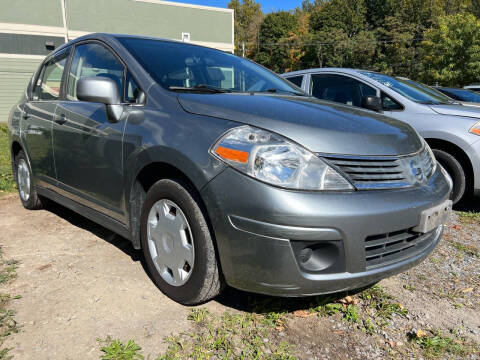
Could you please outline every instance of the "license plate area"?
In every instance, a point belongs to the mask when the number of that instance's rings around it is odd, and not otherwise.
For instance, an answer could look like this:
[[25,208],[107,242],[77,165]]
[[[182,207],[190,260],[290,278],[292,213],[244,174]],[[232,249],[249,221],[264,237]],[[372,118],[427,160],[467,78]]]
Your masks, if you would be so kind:
[[420,223],[411,230],[421,233],[426,233],[431,231],[447,221],[450,215],[452,210],[452,200],[447,200],[441,204],[431,208],[425,210],[421,212]]

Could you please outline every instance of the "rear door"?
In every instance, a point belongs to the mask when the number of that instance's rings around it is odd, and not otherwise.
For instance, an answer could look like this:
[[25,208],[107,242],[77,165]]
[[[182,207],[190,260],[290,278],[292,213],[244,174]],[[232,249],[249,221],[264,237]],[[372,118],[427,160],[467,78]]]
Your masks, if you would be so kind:
[[345,75],[325,73],[326,74],[311,74],[311,95],[318,98],[353,106],[361,107],[362,103],[362,98],[369,95],[374,96],[378,96],[378,91],[373,87],[357,79]]
[[125,71],[124,65],[107,46],[99,42],[87,42],[76,45],[69,69],[65,98],[60,102],[55,114],[56,121],[53,126],[53,140],[57,173],[60,191],[72,199],[122,222],[125,222],[122,150],[122,140],[124,121],[111,122],[107,115],[105,104],[79,101],[76,96],[76,86],[79,79],[86,77],[102,76],[113,79],[117,84],[119,93],[123,94]]
[[36,182],[39,185],[48,188],[53,188],[56,182],[56,176],[52,143],[52,122],[55,110],[58,104],[64,71],[68,58],[70,52],[70,48],[66,48],[44,63],[33,85],[29,100],[25,105],[23,114],[22,125],[25,147]]

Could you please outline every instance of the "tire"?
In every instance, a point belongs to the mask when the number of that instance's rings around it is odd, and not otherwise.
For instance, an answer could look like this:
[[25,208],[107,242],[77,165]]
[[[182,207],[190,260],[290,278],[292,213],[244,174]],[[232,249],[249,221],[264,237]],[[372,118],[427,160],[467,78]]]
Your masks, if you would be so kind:
[[461,164],[455,157],[448,153],[442,150],[436,149],[432,149],[433,152],[437,160],[444,168],[451,177],[453,181],[453,189],[450,198],[454,204],[456,204],[463,200],[466,196],[468,192],[468,186],[467,188],[468,181],[466,173]]
[[43,209],[46,203],[46,199],[39,196],[36,190],[34,182],[30,165],[28,159],[23,151],[19,151],[19,153],[15,156],[14,167],[15,171],[14,172],[15,179],[19,193],[20,199],[23,206],[27,209],[32,210],[36,210]]
[[[202,212],[194,192],[189,189],[188,185],[180,181],[169,179],[162,179],[154,184],[147,193],[142,209],[141,222],[141,245],[149,271],[157,287],[166,295],[173,300],[185,305],[193,305],[205,302],[219,294],[223,286],[223,282],[212,238],[205,217]],[[180,239],[178,235],[178,224],[180,224]]]

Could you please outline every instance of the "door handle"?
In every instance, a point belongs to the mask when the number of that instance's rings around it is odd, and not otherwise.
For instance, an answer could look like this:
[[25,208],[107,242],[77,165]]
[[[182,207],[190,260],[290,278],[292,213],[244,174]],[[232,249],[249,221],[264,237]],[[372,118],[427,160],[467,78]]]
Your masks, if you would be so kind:
[[67,120],[65,114],[60,114],[62,115],[55,115],[55,122],[60,125],[63,125]]

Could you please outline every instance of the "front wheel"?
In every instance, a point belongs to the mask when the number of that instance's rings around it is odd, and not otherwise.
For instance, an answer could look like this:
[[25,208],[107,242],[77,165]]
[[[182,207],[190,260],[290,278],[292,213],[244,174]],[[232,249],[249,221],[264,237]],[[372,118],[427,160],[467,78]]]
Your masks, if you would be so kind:
[[204,216],[199,206],[193,191],[187,190],[189,185],[170,179],[163,179],[154,184],[148,192],[142,209],[141,222],[141,243],[147,265],[154,281],[161,291],[173,300],[186,305],[191,305],[201,303],[211,299],[220,292],[222,285],[221,277],[213,243],[209,229]]
[[450,198],[454,204],[458,203],[466,197],[468,191],[467,184],[467,178],[466,173],[460,162],[456,158],[450,154],[442,150],[436,149],[432,149],[436,159],[440,163],[450,176],[453,182],[453,188],[452,193]]

